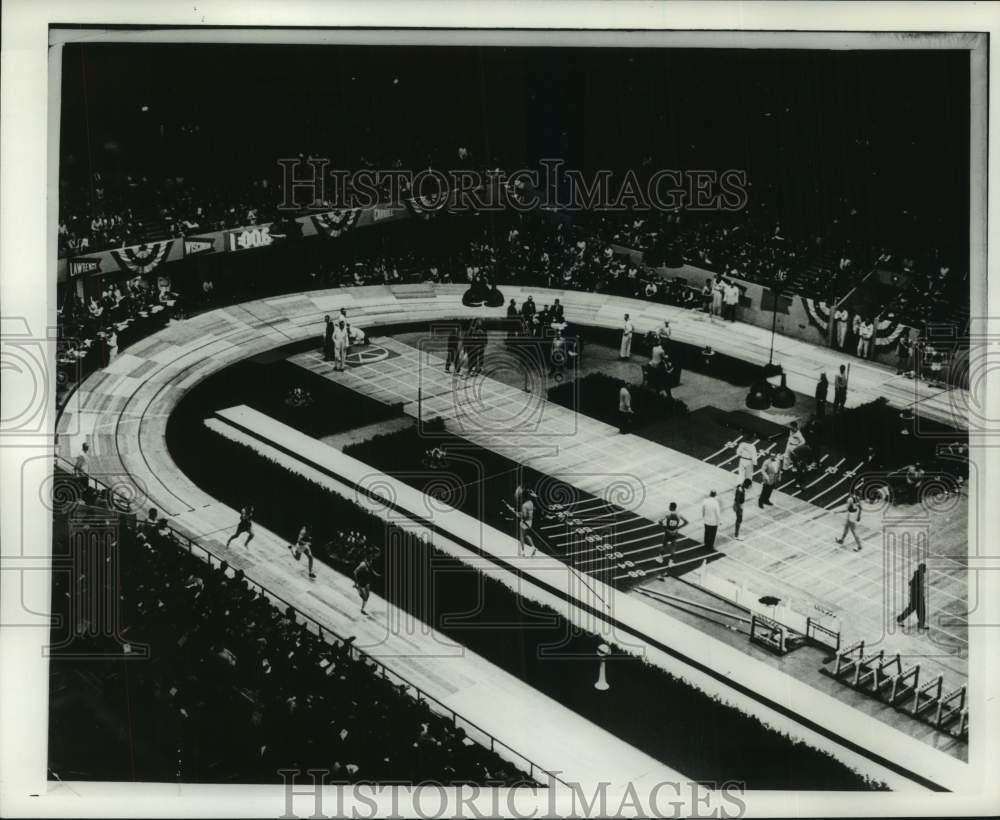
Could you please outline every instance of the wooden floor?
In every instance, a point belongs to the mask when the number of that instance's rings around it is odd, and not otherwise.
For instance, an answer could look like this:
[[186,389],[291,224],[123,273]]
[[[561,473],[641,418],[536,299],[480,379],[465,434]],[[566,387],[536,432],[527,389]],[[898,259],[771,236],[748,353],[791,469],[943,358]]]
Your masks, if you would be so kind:
[[[435,347],[421,349],[381,336],[371,343],[393,354],[383,360],[337,371],[314,350],[290,358],[304,368],[388,404],[401,403],[409,416],[440,417],[449,431],[637,515],[637,526],[621,529],[615,546],[623,555],[612,578],[606,574],[608,563],[585,545],[568,551],[576,567],[609,583],[637,572],[654,577],[664,570],[656,561],[660,543],[655,525],[673,500],[689,524],[683,534],[701,541],[701,503],[713,488],[723,502],[724,522],[731,522],[734,457],[725,452],[704,462],[543,400],[541,396],[488,378],[462,379],[446,372]],[[843,646],[862,639],[871,650],[901,655],[903,666],[920,662],[922,676],[944,675],[947,689],[967,683],[967,593],[965,565],[952,559],[929,563],[930,600],[935,608],[929,632],[896,626],[895,615],[905,607],[912,556],[894,555],[893,538],[930,529],[931,521],[900,516],[897,509],[868,504],[858,529],[864,548],[860,553],[834,542],[843,532],[843,497],[831,492],[832,508],[818,507],[785,485],[771,496],[775,506],[762,510],[752,502],[759,487],[752,489],[739,540],[733,540],[731,523],[721,527],[717,547],[726,557],[685,578],[696,585],[718,589],[703,574],[713,574],[754,593],[754,597],[776,596],[796,611],[840,632]],[[886,707],[884,720],[917,736],[938,738],[940,733]],[[652,531],[646,540],[636,530],[644,525]],[[587,524],[586,501],[581,507],[580,520]],[[504,357],[506,352],[492,348],[488,356]],[[943,743],[963,755],[960,743]],[[966,505],[966,498],[955,498],[954,504]],[[503,365],[493,360],[486,370]],[[811,679],[820,680],[818,667]]]
[[[259,530],[248,554],[235,544],[226,549],[222,536],[235,521],[235,512],[203,493],[175,467],[164,444],[167,419],[182,396],[200,380],[236,362],[291,342],[320,338],[324,314],[344,308],[360,327],[485,315],[501,316],[503,311],[462,306],[462,286],[419,286],[338,289],[282,296],[224,308],[177,323],[121,352],[109,367],[92,375],[71,397],[58,422],[58,452],[73,459],[85,440],[91,445],[90,473],[110,483],[131,483],[140,504],[155,506],[191,535],[206,538],[210,549],[265,585],[275,586],[339,633],[364,636],[375,642],[384,631],[374,619],[359,620],[351,590],[338,588],[339,578],[321,576],[325,592],[318,595],[280,541]],[[465,652],[461,667],[443,666],[436,656],[404,646],[396,653],[409,675],[421,677],[431,693],[461,710],[474,707],[470,720],[495,727],[501,739],[546,768],[557,768],[582,781],[652,777],[675,779],[660,766],[491,666]],[[573,446],[543,441],[523,430],[511,433],[520,406],[492,384],[481,394],[472,394],[459,408],[478,407],[470,422],[484,414],[508,426],[484,436],[483,446],[521,448],[545,470],[574,474],[599,496],[607,486],[608,464],[627,464],[613,498],[652,515],[661,514],[669,493],[690,509],[710,486],[727,487],[731,481],[725,470],[669,451],[669,459],[648,444],[577,416],[571,420],[542,407],[546,423]],[[757,533],[740,554],[721,544],[730,557],[721,563],[761,570],[764,555],[784,556],[790,567],[822,567],[820,577],[765,574],[797,597],[803,589],[835,610],[848,633],[868,632],[882,620],[858,593],[846,593],[826,573],[855,580],[874,597],[879,565],[835,550],[825,542],[835,521],[812,522],[817,510],[804,510],[802,501],[779,496],[775,522],[748,516],[747,525]],[[505,296],[521,300],[530,292],[542,303],[560,297],[570,321],[617,328],[624,310],[630,312],[639,331],[670,318],[677,340],[712,345],[716,350],[756,362],[767,361],[770,334],[749,325],[710,326],[684,310],[594,294],[505,287]],[[839,356],[796,340],[778,338],[777,349],[794,390],[810,393],[819,366],[831,372]],[[894,378],[878,365],[854,362],[849,407],[883,394],[902,408],[913,401],[914,383]],[[926,394],[923,411],[952,423],[951,397]],[[429,380],[428,397],[438,413],[447,412],[451,394]],[[808,548],[822,564],[790,555],[802,530],[811,532]],[[483,699],[468,696],[481,677],[503,681]],[[915,638],[895,636],[907,652],[920,651]],[[862,534],[875,546],[876,530],[866,525]],[[583,736],[594,742],[576,743]]]
[[207,422],[210,429],[339,495],[374,508],[381,517],[406,518],[407,524],[448,554],[505,584],[525,599],[553,608],[580,630],[602,638],[762,721],[777,730],[825,751],[896,790],[937,783],[953,789],[964,767],[940,748],[886,725],[879,727],[869,711],[839,700],[728,642],[714,641],[705,630],[691,626],[652,606],[641,596],[624,594],[596,579],[567,570],[566,564],[550,555],[520,556],[516,539],[487,525],[478,517],[446,505],[429,504],[422,490],[384,473],[373,473],[370,466],[329,446],[317,447],[315,439],[251,407],[240,405],[217,410]]

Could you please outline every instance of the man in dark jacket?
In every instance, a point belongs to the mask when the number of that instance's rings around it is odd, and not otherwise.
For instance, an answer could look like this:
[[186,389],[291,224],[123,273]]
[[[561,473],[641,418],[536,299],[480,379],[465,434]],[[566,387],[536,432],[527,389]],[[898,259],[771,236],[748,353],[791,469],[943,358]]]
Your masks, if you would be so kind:
[[925,563],[920,563],[909,582],[909,598],[907,607],[897,616],[897,623],[902,624],[912,613],[916,612],[918,617],[918,629],[929,629],[926,623],[926,567]]
[[329,315],[324,315],[325,326],[324,333],[323,356],[325,361],[331,360],[333,349],[333,343],[332,339],[333,335],[334,325]]
[[818,420],[824,418],[828,395],[829,383],[825,373],[821,373],[815,391],[815,416]]
[[452,326],[447,337],[447,356],[445,368],[446,372],[450,372],[452,366],[454,365],[457,374],[460,368],[459,353],[459,334],[457,326]]

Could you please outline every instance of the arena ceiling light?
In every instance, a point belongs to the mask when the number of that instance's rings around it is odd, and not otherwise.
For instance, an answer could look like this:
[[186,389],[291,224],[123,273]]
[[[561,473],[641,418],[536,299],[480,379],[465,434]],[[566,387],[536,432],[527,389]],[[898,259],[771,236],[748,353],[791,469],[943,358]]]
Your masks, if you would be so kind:
[[769,409],[771,405],[770,392],[770,386],[765,379],[761,379],[752,384],[745,402],[748,408],[756,410],[764,410]]

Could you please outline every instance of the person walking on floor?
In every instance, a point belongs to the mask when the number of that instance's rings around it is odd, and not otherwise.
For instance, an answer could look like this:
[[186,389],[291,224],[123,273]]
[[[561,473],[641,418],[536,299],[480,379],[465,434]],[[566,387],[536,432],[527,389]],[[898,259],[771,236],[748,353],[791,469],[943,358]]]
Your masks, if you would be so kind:
[[631,401],[631,396],[627,382],[622,381],[619,392],[619,405],[620,433],[626,433],[630,429],[634,416]]
[[708,316],[710,321],[712,321],[712,309],[714,289],[712,279],[708,278],[701,292],[702,298],[702,311]]
[[714,551],[717,532],[721,521],[721,508],[718,500],[716,491],[712,490],[709,495],[704,501],[702,507],[702,513],[704,529],[704,541],[706,548],[710,551]]
[[826,407],[829,387],[829,383],[825,373],[821,373],[815,391],[815,418],[820,419],[825,418]]
[[625,313],[620,347],[620,360],[628,360],[631,355],[632,338],[634,330],[634,326],[630,320],[630,315]]
[[805,437],[799,429],[797,421],[792,421],[789,425],[790,430],[783,456],[783,469],[788,470],[794,467],[793,453],[800,447],[805,444]]
[[745,479],[735,487],[733,508],[735,516],[734,534],[733,539],[743,541],[739,534],[741,525],[743,518],[743,509],[746,498],[746,490],[751,486],[752,482],[750,479]]
[[862,543],[856,531],[856,525],[859,523],[861,515],[861,506],[856,493],[852,493],[849,498],[845,514],[845,519],[844,528],[841,538],[835,539],[838,544],[843,545],[848,533],[852,535],[856,544],[854,551],[860,551],[862,548]]
[[447,339],[447,355],[445,367],[446,373],[450,372],[453,365],[457,376],[460,367],[459,358],[459,332],[457,326],[451,326]]
[[833,406],[833,412],[844,411],[848,388],[848,380],[845,365],[840,365],[838,374],[835,378],[835,392]]
[[761,491],[758,501],[758,506],[762,509],[766,506],[772,506],[774,505],[770,498],[773,491],[780,479],[781,472],[779,459],[776,454],[771,454],[764,463],[762,470],[762,478],[763,482]]
[[323,357],[324,361],[329,361],[333,355],[333,343],[332,339],[334,331],[334,324],[329,315],[324,315],[324,321],[325,325],[324,330]]
[[898,624],[902,624],[915,612],[918,617],[918,628],[922,630],[929,628],[926,623],[926,564],[921,562],[912,576],[909,583],[909,594],[907,607],[898,615],[896,620]]

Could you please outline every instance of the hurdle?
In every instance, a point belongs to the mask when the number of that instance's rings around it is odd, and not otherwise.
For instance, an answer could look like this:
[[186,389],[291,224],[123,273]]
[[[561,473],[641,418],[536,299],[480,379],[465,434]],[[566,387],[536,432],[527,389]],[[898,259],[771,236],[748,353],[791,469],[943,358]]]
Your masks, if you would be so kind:
[[810,617],[806,617],[806,638],[827,649],[831,649],[835,652],[839,651],[841,638],[840,632],[829,628],[815,621]]
[[870,680],[877,680],[877,670],[884,659],[885,651],[883,648],[876,653],[860,657],[854,668],[855,672],[853,682],[854,688],[860,688],[866,686]]
[[940,699],[942,690],[943,679],[943,675],[938,675],[937,677],[915,690],[914,696],[914,700],[911,712],[914,716],[919,716],[923,713],[934,707]]
[[954,732],[954,736],[961,738],[967,738],[968,732],[968,708],[963,708],[961,712],[959,722]]
[[758,644],[780,655],[787,654],[790,648],[788,644],[789,635],[786,627],[774,620],[752,612],[749,637],[751,642]]
[[841,678],[849,674],[856,666],[863,656],[864,650],[864,640],[860,640],[837,653],[837,664],[834,673],[834,677]]
[[889,700],[889,704],[896,707],[903,701],[908,698],[916,692],[919,685],[920,664],[914,664],[909,667],[892,678],[892,685]]
[[[873,683],[873,689],[876,694],[881,694],[902,671],[901,658],[900,654],[896,652],[896,655],[886,660],[882,660],[875,668],[875,673]],[[886,671],[895,668],[895,674]]]
[[937,709],[934,722],[938,729],[943,728],[954,721],[965,709],[966,687],[964,684],[937,699]]

